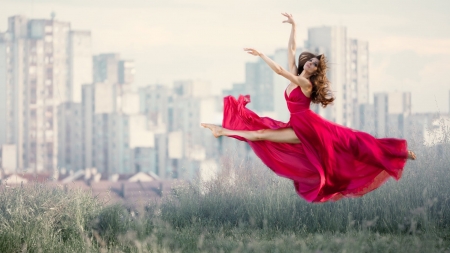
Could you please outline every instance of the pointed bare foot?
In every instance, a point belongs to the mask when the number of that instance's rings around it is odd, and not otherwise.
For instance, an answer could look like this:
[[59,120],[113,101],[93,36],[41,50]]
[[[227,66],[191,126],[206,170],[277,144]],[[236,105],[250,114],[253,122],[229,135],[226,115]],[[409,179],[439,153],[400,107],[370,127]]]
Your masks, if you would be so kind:
[[222,136],[222,132],[223,128],[219,126],[211,124],[201,123],[201,126],[205,128],[207,128],[211,130],[213,135],[215,135],[213,136],[217,138],[221,136]]
[[413,151],[409,150],[408,151],[408,159],[415,160],[416,160],[416,155]]

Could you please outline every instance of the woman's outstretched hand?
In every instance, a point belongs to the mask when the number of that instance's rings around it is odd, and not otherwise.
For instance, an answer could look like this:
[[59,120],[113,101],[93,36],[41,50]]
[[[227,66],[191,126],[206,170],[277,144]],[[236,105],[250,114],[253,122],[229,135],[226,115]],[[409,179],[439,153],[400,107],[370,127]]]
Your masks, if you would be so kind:
[[284,20],[283,23],[288,23],[294,25],[295,25],[295,22],[292,16],[292,14],[284,13],[281,14],[287,18],[287,20]]
[[249,48],[244,48],[244,52],[245,51],[250,54],[256,56],[260,56],[261,54],[262,53],[256,50],[257,49]]

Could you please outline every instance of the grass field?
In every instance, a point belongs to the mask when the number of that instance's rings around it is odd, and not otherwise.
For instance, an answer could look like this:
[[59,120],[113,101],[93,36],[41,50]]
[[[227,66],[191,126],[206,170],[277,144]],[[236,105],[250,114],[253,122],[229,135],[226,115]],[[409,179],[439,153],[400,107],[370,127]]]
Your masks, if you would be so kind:
[[345,199],[335,202],[316,204],[307,203],[296,195],[291,182],[276,176],[266,168],[258,164],[249,164],[223,169],[218,178],[200,186],[195,183],[178,186],[172,189],[172,194],[158,203],[149,203],[143,210],[131,210],[119,205],[104,205],[88,193],[80,191],[70,191],[38,184],[21,187],[2,188],[0,196],[0,252],[348,252],[450,252],[450,145],[443,145],[439,149],[422,147],[417,148],[418,160],[407,164],[402,179],[397,182],[393,180],[361,198]]

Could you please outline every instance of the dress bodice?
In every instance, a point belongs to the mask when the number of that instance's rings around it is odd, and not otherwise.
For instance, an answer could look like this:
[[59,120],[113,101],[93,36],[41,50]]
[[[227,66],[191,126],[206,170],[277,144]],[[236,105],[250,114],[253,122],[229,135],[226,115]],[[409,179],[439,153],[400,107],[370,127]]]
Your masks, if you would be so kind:
[[302,112],[306,110],[309,110],[310,106],[311,100],[310,98],[306,97],[299,86],[297,86],[290,92],[289,97],[286,90],[285,93],[285,97],[287,104],[289,110],[291,114],[293,113],[297,113]]

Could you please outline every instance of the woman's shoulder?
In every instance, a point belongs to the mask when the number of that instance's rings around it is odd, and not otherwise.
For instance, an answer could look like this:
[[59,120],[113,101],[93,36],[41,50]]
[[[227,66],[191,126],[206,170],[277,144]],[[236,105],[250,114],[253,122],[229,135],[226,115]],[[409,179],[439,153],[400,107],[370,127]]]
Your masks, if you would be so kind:
[[299,78],[300,86],[305,89],[312,89],[312,84],[310,80],[302,76],[298,76]]

